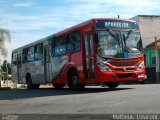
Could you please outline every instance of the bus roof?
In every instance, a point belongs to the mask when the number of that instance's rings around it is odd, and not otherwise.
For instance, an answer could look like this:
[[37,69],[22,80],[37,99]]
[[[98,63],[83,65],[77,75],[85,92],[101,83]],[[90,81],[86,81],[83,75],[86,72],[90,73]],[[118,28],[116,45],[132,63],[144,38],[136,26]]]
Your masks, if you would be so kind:
[[49,36],[43,38],[33,42],[25,45],[21,47],[17,48],[12,51],[14,51],[18,50],[22,48],[31,46],[31,45],[40,43],[50,38],[52,38],[60,35],[67,34],[70,32],[77,30],[81,27],[83,27],[87,25],[94,25],[95,21],[100,20],[118,20],[123,21],[134,22],[136,21],[128,19],[114,18],[95,18],[91,19],[76,25],[61,31],[53,34]]
[[134,22],[136,21],[128,19],[114,18],[94,18],[92,19],[91,19],[76,25],[66,29],[59,32],[55,33],[56,36],[67,33],[68,32],[72,31],[76,29],[80,29],[78,28],[81,27],[85,26],[89,24],[94,24],[95,21],[100,20],[118,20],[123,21]]

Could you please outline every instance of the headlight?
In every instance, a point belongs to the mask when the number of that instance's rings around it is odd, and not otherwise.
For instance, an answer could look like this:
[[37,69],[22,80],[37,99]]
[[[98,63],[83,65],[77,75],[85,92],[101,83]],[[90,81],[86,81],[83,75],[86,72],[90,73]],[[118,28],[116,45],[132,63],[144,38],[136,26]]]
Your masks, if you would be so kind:
[[103,63],[98,63],[99,67],[103,70],[108,72],[112,72],[112,70],[107,66]]
[[137,68],[138,72],[139,71],[143,69],[145,65],[144,66],[144,62],[145,61],[141,62],[139,66]]

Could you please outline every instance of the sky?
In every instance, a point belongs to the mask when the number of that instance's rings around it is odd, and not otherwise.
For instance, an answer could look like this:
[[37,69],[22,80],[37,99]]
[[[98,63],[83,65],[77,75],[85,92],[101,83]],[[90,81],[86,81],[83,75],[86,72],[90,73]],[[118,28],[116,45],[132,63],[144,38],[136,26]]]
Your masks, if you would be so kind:
[[0,0],[0,28],[4,28],[9,30],[11,34],[11,43],[6,44],[9,53],[7,59],[10,63],[11,55],[11,51],[16,48],[20,47],[24,45],[40,39],[72,26],[93,18],[116,18],[119,14],[121,18],[129,18],[133,17],[137,15],[160,15],[160,0]]

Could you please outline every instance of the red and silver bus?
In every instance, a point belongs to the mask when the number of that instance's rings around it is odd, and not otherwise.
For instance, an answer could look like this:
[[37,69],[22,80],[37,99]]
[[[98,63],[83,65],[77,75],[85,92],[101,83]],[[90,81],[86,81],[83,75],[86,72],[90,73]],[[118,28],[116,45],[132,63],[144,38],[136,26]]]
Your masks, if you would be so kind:
[[77,90],[82,89],[87,84],[101,84],[106,85],[110,88],[114,88],[118,86],[121,82],[138,81],[143,81],[146,79],[145,70],[143,50],[141,36],[138,25],[135,21],[115,18],[98,18],[96,19],[92,19],[67,29],[49,36],[42,39],[19,48],[12,51],[12,79],[17,81],[18,83],[22,83],[27,84],[28,88],[38,88],[40,84],[45,83],[52,83],[55,88],[61,88],[67,85],[72,89]]

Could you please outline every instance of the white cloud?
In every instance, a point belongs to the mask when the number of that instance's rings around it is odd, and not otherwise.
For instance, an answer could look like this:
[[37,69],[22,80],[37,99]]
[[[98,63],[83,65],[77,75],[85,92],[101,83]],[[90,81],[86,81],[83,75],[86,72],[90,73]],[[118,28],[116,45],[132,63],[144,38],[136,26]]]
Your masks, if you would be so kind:
[[[154,14],[152,10],[157,10],[155,9],[160,9],[159,7],[160,5],[160,1],[158,0],[81,0],[79,1],[75,0],[68,0],[66,1],[71,1],[75,3],[76,5],[74,7],[75,10],[79,10],[78,9],[83,12],[87,12],[89,11],[91,13],[95,12],[100,14],[102,13],[106,13],[105,17],[110,15],[112,17],[119,13],[125,17],[132,17],[134,15],[141,14]],[[92,14],[88,14],[89,16]],[[152,13],[150,12],[152,11]],[[109,12],[109,15],[108,14]]]
[[28,2],[24,3],[16,3],[12,6],[17,7],[30,7],[36,5],[36,3],[32,2]]

